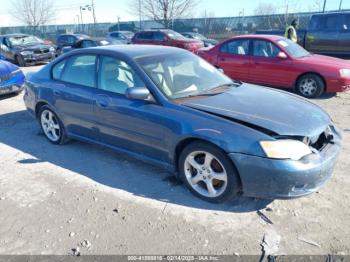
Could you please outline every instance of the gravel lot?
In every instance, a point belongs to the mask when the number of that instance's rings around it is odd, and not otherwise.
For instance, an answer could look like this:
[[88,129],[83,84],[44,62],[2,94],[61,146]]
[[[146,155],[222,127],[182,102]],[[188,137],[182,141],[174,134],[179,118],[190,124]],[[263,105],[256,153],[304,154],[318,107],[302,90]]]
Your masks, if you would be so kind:
[[[209,204],[195,198],[182,186],[173,181],[171,174],[155,167],[100,147],[75,141],[63,146],[55,146],[49,143],[41,133],[38,125],[26,112],[21,95],[0,97],[0,254],[71,254],[78,247],[81,254],[260,254],[263,238],[275,247],[276,254],[350,254],[350,184],[349,180],[350,132],[350,93],[344,93],[336,96],[329,96],[313,101],[328,111],[336,123],[344,132],[344,148],[332,179],[321,191],[305,198],[285,201],[274,201],[243,198],[221,205]],[[40,67],[24,68],[26,72],[36,70]]]

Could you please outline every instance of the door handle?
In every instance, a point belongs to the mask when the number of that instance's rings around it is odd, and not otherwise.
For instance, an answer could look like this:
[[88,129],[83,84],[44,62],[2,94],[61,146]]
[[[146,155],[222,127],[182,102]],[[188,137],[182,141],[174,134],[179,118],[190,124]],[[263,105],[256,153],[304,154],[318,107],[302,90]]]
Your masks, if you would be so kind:
[[224,58],[219,58],[219,61],[224,62],[227,60]]
[[110,100],[111,100],[109,96],[105,95],[97,95],[97,98],[95,100],[96,105],[102,108],[105,108],[109,106],[110,102]]
[[55,96],[60,96],[61,94],[61,92],[57,90],[54,90],[53,93]]

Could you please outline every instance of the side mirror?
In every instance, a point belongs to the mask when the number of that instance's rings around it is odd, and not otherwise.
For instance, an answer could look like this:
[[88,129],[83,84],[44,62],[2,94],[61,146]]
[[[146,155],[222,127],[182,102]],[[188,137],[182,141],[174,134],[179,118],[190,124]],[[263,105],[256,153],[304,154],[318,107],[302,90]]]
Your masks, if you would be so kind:
[[150,94],[149,90],[145,87],[135,87],[131,88],[128,88],[126,92],[126,96],[128,99],[141,100],[145,100],[149,99],[150,95]]
[[221,68],[217,68],[217,70],[224,74],[224,70]]
[[0,51],[7,52],[9,49],[6,45],[2,44],[0,44]]
[[278,58],[281,59],[287,59],[288,58],[287,54],[283,52],[279,52],[277,55]]

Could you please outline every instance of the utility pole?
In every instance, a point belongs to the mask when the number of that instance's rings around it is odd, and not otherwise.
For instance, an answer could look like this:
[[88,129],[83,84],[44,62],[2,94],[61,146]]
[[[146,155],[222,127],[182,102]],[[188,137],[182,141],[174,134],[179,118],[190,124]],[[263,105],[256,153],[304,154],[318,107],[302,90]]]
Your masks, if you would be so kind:
[[324,14],[325,12],[327,2],[327,0],[324,0],[323,11]]
[[117,19],[118,23],[118,31],[120,31],[120,17],[118,15]]
[[90,0],[92,1],[91,7],[92,6],[93,17],[94,23],[94,33],[96,36],[96,21],[97,23],[96,18],[95,11],[94,0]]
[[81,30],[84,31],[84,25],[83,21],[82,10],[84,10],[84,7],[80,6],[80,14],[81,20],[80,18],[81,24]]
[[342,2],[344,1],[340,0],[339,9],[340,12],[342,9]]
[[143,30],[142,29],[142,20],[141,5],[141,0],[138,0],[139,4],[139,31]]

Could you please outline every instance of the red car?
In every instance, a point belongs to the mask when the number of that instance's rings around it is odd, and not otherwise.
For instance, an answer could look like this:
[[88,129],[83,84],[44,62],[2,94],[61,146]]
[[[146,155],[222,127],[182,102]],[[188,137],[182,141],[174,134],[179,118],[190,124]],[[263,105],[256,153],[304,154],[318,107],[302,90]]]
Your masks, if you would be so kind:
[[197,54],[217,67],[222,69],[226,75],[236,80],[275,87],[293,89],[303,96],[309,98],[317,97],[326,92],[332,93],[345,91],[350,89],[350,63],[344,60],[325,56],[311,54],[300,46],[285,38],[279,36],[261,35],[246,35],[232,38],[210,49],[201,49]]
[[196,52],[204,46],[203,42],[198,40],[192,39],[187,38],[180,34],[172,30],[152,30],[146,31],[139,32],[135,34],[131,41],[132,44],[144,44],[157,45],[170,46],[182,48],[188,50],[192,52]]

